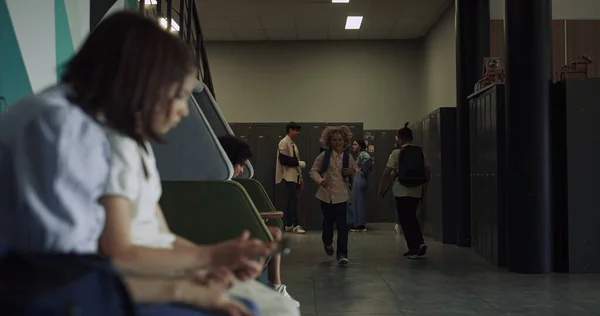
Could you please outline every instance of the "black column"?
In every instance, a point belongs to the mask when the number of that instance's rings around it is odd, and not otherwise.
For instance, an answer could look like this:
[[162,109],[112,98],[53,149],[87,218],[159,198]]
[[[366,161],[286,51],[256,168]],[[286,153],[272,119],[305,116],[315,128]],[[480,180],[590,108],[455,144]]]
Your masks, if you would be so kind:
[[510,271],[520,273],[547,273],[552,271],[553,236],[552,217],[551,136],[551,124],[550,91],[552,82],[551,9],[551,0],[505,0],[506,84],[507,176],[507,210],[508,266]]
[[489,0],[455,0],[456,47],[456,85],[457,91],[456,95],[457,117],[457,232],[457,246],[469,247],[471,240],[470,179],[469,105],[467,101],[467,96],[474,92],[474,85],[483,75],[483,57],[489,57],[490,43],[490,23]]

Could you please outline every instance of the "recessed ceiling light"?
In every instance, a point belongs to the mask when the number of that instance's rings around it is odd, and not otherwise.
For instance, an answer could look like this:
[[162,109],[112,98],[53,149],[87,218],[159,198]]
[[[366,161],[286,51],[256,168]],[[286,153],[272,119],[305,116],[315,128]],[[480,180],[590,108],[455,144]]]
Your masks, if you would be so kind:
[[[145,5],[155,5],[157,4],[157,0],[146,0],[144,1]],[[142,0],[137,1],[139,2]]]
[[[178,32],[180,29],[179,25],[176,23],[174,19],[171,19],[171,29],[170,31],[174,32]],[[165,29],[168,27],[167,19],[163,17],[164,18],[160,18],[159,22],[161,26]]]
[[350,0],[332,0],[332,3],[349,3]]
[[360,29],[361,24],[363,19],[363,16],[348,16],[347,19],[345,27],[345,29],[354,30]]

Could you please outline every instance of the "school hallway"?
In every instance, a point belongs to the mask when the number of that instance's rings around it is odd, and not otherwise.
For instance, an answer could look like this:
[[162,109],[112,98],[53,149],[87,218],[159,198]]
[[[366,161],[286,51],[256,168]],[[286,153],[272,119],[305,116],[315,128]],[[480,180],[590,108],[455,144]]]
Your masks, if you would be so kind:
[[283,282],[287,285],[289,293],[300,302],[303,316],[385,316],[410,315],[554,315],[600,315],[600,274],[579,274],[519,275],[497,268],[475,254],[468,248],[461,248],[428,240],[429,248],[427,258],[413,261],[401,257],[406,250],[403,237],[394,233],[393,224],[369,224],[367,233],[349,233],[349,254],[350,264],[346,267],[339,267],[334,262],[334,257],[325,256],[321,242],[320,231],[310,231],[305,235],[286,234],[291,238],[291,254],[283,259]]

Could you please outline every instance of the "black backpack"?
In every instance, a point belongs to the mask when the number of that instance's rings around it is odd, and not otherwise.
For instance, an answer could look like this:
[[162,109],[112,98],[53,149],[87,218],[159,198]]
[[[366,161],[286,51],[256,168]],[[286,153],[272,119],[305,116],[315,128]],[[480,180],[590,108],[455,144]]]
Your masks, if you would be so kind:
[[406,187],[416,187],[424,184],[427,182],[426,175],[424,155],[422,150],[419,146],[409,145],[400,149],[398,164],[397,177],[400,184]]

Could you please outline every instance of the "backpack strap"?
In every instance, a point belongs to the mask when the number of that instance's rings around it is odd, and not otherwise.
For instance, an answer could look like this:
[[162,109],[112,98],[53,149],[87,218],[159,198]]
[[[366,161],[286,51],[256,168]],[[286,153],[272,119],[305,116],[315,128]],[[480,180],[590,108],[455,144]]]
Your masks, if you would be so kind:
[[[325,149],[321,167],[320,170],[320,174],[323,176],[328,169],[329,167],[332,152],[331,149]],[[348,168],[349,166],[350,157],[348,151],[344,151],[343,154],[342,168]],[[348,177],[344,177],[344,180],[348,180]]]
[[[344,169],[349,168],[349,154],[347,150],[343,152],[343,161],[342,168]],[[344,180],[347,181],[349,177],[345,175]]]
[[402,148],[399,148],[398,160],[396,173],[396,177],[397,177],[399,172],[402,161],[403,155],[403,151],[405,147],[400,147]]
[[320,173],[322,177],[328,169],[329,167],[331,156],[331,151],[330,149],[326,149],[322,152],[324,152],[324,157],[323,157]]

